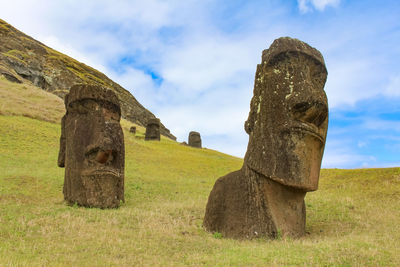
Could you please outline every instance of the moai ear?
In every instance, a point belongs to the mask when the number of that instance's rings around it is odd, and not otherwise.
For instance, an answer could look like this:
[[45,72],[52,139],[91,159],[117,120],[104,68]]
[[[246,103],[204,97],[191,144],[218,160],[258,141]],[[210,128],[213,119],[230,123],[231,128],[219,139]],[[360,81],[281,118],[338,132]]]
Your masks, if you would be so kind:
[[66,147],[65,128],[65,123],[66,115],[64,115],[61,121],[61,130],[60,145],[58,159],[58,166],[62,168],[63,167],[65,167],[65,153]]

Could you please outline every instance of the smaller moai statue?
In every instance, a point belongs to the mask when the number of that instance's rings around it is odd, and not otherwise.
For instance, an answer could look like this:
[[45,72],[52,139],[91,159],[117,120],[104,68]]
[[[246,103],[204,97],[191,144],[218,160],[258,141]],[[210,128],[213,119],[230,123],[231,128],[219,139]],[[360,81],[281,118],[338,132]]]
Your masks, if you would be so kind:
[[134,126],[133,125],[130,129],[130,133],[135,134],[136,134],[136,127]]
[[120,205],[120,201],[124,201],[124,138],[122,129],[120,125],[121,111],[118,98],[113,91],[101,86],[89,84],[73,85],[65,99],[66,113],[61,121],[61,127],[60,148],[57,166],[65,168],[65,175],[63,191],[65,200],[70,204],[76,204],[87,207],[106,208],[115,208]]
[[189,146],[198,148],[202,148],[202,144],[201,137],[199,132],[192,131],[189,133],[188,142]]
[[160,120],[157,118],[151,118],[153,119],[149,119],[149,120],[146,127],[145,140],[147,141],[151,140],[155,140],[160,141]]

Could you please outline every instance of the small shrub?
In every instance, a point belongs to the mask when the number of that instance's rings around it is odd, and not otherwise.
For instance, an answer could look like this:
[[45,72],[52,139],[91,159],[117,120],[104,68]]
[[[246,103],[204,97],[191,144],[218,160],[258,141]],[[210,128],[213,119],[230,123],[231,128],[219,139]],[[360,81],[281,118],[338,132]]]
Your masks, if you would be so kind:
[[216,232],[213,234],[213,237],[217,239],[221,239],[222,237],[222,233]]

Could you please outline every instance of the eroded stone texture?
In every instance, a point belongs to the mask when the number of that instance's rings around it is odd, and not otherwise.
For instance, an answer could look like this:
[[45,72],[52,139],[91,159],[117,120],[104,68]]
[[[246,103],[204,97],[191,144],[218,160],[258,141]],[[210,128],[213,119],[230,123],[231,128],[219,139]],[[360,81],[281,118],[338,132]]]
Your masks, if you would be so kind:
[[202,148],[202,143],[200,133],[193,131],[192,130],[189,134],[188,141],[188,145],[192,147],[201,148]]
[[319,51],[296,39],[286,37],[275,40],[269,49],[263,51],[261,64],[257,65],[253,97],[251,101],[249,117],[245,124],[245,129],[249,136],[249,142],[242,169],[218,179],[210,193],[203,225],[209,231],[222,233],[224,237],[241,238],[250,238],[262,236],[275,237],[280,233],[286,236],[297,237],[305,234],[305,222],[306,216],[304,200],[306,192],[317,190],[321,162],[325,144],[328,122],[328,107],[326,94],[323,89],[327,78],[327,72],[323,58]]
[[130,133],[136,134],[136,127],[134,126],[133,125],[130,129]]
[[124,201],[124,139],[120,122],[121,112],[118,99],[114,92],[98,85],[80,84],[73,86],[65,99],[66,113],[62,120],[62,125],[58,166],[65,167],[65,176],[63,192],[65,200],[71,204],[76,203],[81,206],[103,208],[115,208],[120,205],[120,201]]
[[149,120],[146,127],[145,140],[149,141],[150,140],[155,140],[160,141],[160,120],[157,118],[152,118],[154,119],[149,119]]

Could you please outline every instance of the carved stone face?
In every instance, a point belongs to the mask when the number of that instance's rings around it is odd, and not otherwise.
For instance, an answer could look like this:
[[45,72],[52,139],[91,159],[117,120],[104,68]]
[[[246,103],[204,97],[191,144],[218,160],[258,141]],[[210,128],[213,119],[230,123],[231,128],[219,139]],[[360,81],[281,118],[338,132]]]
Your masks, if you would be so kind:
[[200,148],[202,147],[202,143],[200,135],[200,133],[193,131],[192,130],[189,134],[188,142],[189,146],[196,147],[196,148]]
[[120,125],[120,109],[118,100],[112,91],[99,87],[88,85],[79,85],[71,88],[67,103],[67,113],[64,120],[63,128],[65,139],[65,178],[64,191],[65,199],[71,203],[77,203],[84,206],[107,208],[119,206],[120,200],[124,200],[124,139],[122,129]]
[[154,119],[150,119],[146,127],[145,140],[156,140],[160,141],[160,120],[156,118]]
[[318,189],[319,172],[325,144],[328,124],[328,107],[327,98],[323,88],[326,81],[327,73],[321,54],[317,50],[298,40],[287,38],[280,38],[273,43],[270,48],[263,53],[263,62],[257,68],[254,93],[251,103],[249,118],[245,125],[245,129],[250,135],[248,148],[245,159],[246,163],[252,169],[282,184],[306,191],[312,191]]

